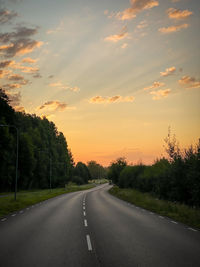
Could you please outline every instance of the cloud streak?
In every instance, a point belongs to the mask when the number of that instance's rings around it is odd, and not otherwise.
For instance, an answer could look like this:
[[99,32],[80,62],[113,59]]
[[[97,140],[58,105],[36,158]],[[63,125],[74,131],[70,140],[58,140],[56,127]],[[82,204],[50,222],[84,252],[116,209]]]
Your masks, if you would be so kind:
[[124,10],[125,11],[119,12],[114,16],[118,19],[123,21],[126,20],[131,20],[136,17],[136,15],[140,12],[144,10],[150,9],[159,5],[159,2],[154,0],[130,0],[131,7]]
[[11,11],[10,11],[6,9],[0,9],[0,25],[3,24],[5,24],[9,22],[18,15],[16,14],[18,13]]
[[142,90],[146,90],[155,89],[161,87],[165,85],[165,83],[159,82],[155,82],[150,86],[146,87]]
[[188,24],[184,23],[186,24],[176,25],[175,25],[167,27],[159,28],[159,32],[161,32],[163,34],[169,34],[171,33],[180,31],[181,29],[185,29],[189,27],[189,24]]
[[133,102],[135,99],[135,97],[131,96],[121,97],[123,96],[117,95],[115,96],[108,97],[96,96],[92,98],[90,98],[89,102],[95,104],[102,104],[106,103],[106,104],[127,102]]
[[123,28],[119,34],[111,35],[105,38],[104,37],[104,41],[114,42],[115,43],[128,37],[129,37],[129,35],[127,31],[127,27],[123,27]]
[[44,104],[37,108],[37,110],[42,111],[40,110],[47,111],[64,111],[68,109],[75,109],[75,107],[71,107],[66,104],[66,103],[55,100],[56,101],[48,101],[44,103]]
[[151,98],[154,100],[158,100],[164,98],[166,98],[169,94],[171,91],[171,89],[165,89],[161,90],[161,89],[157,91],[153,91],[149,93],[154,96]]
[[168,17],[171,19],[179,20],[188,18],[190,16],[194,13],[188,10],[181,10],[173,8],[169,8],[167,11]]
[[177,69],[173,66],[174,67],[167,68],[164,72],[160,72],[160,75],[165,77],[173,74],[176,70]]
[[180,85],[187,86],[185,87],[189,89],[196,88],[200,88],[200,80],[196,80],[196,78],[188,76],[184,76],[178,81]]

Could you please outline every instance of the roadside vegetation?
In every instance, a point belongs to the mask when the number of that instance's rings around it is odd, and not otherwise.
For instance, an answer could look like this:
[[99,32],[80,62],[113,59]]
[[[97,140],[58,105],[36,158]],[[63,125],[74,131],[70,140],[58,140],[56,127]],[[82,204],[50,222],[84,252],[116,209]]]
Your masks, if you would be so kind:
[[27,207],[35,204],[42,201],[55,197],[59,195],[77,191],[86,190],[95,187],[95,186],[96,185],[92,184],[81,185],[79,186],[71,182],[64,187],[66,188],[58,188],[50,190],[49,189],[33,191],[26,191],[18,192],[16,201],[14,200],[14,196],[13,194],[8,196],[3,197],[0,197],[0,217],[4,216],[13,212],[23,209]]
[[164,157],[156,160],[153,165],[149,166],[143,164],[133,165],[128,165],[127,161],[122,157],[111,163],[108,173],[108,179],[118,186],[111,190],[111,193],[135,204],[173,218],[185,223],[195,226],[200,228],[200,141],[194,146],[191,145],[189,148],[181,150],[174,134],[173,137],[169,128],[168,136],[165,139],[165,147],[168,157]]
[[183,204],[174,203],[170,201],[163,200],[155,198],[151,194],[147,193],[143,193],[137,190],[129,188],[124,189],[117,187],[119,186],[115,186],[109,190],[110,193],[115,196],[121,199],[143,208],[154,212],[163,216],[165,216],[193,227],[200,229],[200,210],[195,208],[193,208]]

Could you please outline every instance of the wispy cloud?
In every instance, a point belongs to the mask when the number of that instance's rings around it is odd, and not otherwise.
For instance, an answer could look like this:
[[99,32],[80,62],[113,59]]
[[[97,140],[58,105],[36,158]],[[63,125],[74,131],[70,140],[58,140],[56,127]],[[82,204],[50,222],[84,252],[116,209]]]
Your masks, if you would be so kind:
[[94,97],[89,100],[90,103],[96,104],[111,103],[109,104],[113,103],[128,102],[133,102],[135,99],[135,97],[131,96],[121,97],[123,96],[117,95],[115,96],[108,97],[96,96]]
[[129,45],[126,43],[125,43],[121,45],[121,48],[124,49]]
[[10,11],[6,9],[0,9],[0,25],[3,24],[10,22],[13,18],[17,16],[17,13],[13,11]]
[[18,89],[22,87],[22,84],[20,83],[12,83],[8,84],[4,84],[2,87],[6,90]]
[[66,89],[70,90],[74,92],[76,92],[80,91],[80,88],[76,86],[72,87],[71,87],[67,85],[65,85],[61,82],[57,82],[53,83],[50,83],[49,86],[54,87],[58,87],[62,89]]
[[154,100],[158,100],[164,98],[166,98],[169,94],[171,91],[171,89],[165,89],[161,90],[161,89],[157,91],[153,91],[149,93],[154,96],[153,97],[152,99]]
[[56,101],[50,101],[46,102],[42,105],[37,108],[37,110],[54,111],[65,111],[67,109],[75,109],[75,107],[71,107],[66,104],[66,103],[55,100]]
[[163,34],[167,34],[180,31],[182,29],[188,28],[189,26],[189,24],[184,23],[186,24],[176,25],[175,25],[167,27],[159,28],[159,32],[161,32]]
[[175,20],[185,19],[192,15],[194,13],[188,10],[181,10],[173,8],[169,8],[167,11],[168,17],[171,19],[177,19]]
[[12,92],[8,92],[6,91],[7,94],[11,102],[11,105],[14,107],[19,106],[21,101],[21,93],[19,92],[16,93]]
[[8,79],[12,81],[19,81],[24,80],[24,77],[18,74],[13,74],[9,76]]
[[142,90],[148,90],[157,88],[161,87],[165,85],[165,83],[159,82],[155,82],[150,86],[146,87]]
[[146,20],[141,21],[137,26],[137,29],[142,29],[148,26],[148,22],[147,24]]
[[129,35],[127,31],[127,27],[125,25],[125,28],[124,26],[119,34],[111,35],[105,38],[104,37],[104,41],[115,42],[117,42],[124,39],[129,37]]
[[0,78],[4,78],[5,77],[11,73],[11,71],[7,70],[0,70]]
[[130,20],[136,17],[137,13],[138,13],[144,10],[149,9],[150,9],[159,5],[159,2],[154,0],[130,0],[131,7],[124,10],[125,11],[119,12],[114,16],[120,20]]
[[200,88],[200,80],[196,80],[196,78],[188,76],[184,76],[179,80],[179,84],[184,85],[182,86],[187,86],[185,87],[189,89],[196,88]]
[[10,66],[14,64],[16,62],[11,60],[8,60],[0,62],[0,68],[5,68]]
[[16,41],[15,41],[11,44],[3,46],[0,47],[0,53],[3,54],[4,57],[12,57],[26,54],[32,52],[35,48],[39,48],[43,43],[43,42],[27,39],[20,39]]
[[24,63],[28,63],[32,64],[37,62],[37,59],[33,59],[29,57],[25,58],[20,62]]
[[164,72],[160,72],[161,77],[162,76],[166,76],[165,77],[173,74],[176,70],[177,69],[173,66],[174,67],[167,68]]

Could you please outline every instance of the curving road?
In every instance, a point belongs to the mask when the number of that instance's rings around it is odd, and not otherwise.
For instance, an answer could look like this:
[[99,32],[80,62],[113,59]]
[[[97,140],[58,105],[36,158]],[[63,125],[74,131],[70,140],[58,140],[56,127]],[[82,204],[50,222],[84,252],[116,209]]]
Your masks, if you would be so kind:
[[89,190],[66,194],[38,204],[0,219],[0,266],[3,267],[59,267],[63,266],[72,267],[134,267],[138,266],[157,267],[163,266],[170,267],[196,267],[200,266],[200,232],[177,222],[131,205],[110,195],[107,191],[111,186],[105,184]]

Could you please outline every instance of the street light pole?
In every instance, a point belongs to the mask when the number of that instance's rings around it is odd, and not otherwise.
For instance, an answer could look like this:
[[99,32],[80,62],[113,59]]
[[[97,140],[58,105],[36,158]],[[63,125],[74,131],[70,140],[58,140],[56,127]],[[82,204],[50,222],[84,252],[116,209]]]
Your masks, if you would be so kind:
[[0,124],[0,127],[10,127],[15,128],[16,132],[16,137],[17,143],[16,147],[17,145],[16,152],[16,168],[15,183],[15,193],[14,198],[16,202],[17,193],[17,189],[18,175],[18,158],[19,142],[19,135],[18,128],[14,125],[8,125]]

